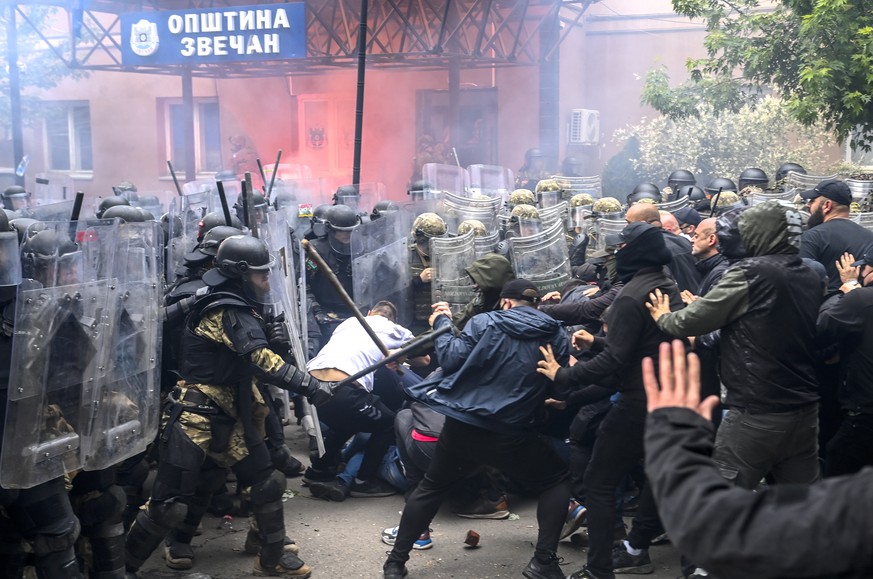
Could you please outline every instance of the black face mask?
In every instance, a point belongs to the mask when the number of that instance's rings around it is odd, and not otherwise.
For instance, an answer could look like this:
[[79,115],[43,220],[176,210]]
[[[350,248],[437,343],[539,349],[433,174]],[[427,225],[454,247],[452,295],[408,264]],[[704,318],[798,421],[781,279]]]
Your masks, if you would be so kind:
[[807,222],[807,229],[811,229],[823,223],[824,221],[824,217],[822,209],[819,207],[816,211],[811,214]]

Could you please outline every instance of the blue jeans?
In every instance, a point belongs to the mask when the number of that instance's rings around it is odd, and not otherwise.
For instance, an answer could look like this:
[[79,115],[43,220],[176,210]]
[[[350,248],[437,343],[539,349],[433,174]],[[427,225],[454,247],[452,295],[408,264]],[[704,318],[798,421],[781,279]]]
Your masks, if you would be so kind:
[[[342,451],[342,457],[346,464],[344,470],[336,476],[345,483],[347,487],[351,487],[353,480],[358,473],[364,456],[364,449],[369,438],[369,433],[358,433]],[[406,491],[410,485],[403,472],[400,462],[400,456],[396,446],[391,445],[383,457],[376,474],[382,479],[402,492]]]

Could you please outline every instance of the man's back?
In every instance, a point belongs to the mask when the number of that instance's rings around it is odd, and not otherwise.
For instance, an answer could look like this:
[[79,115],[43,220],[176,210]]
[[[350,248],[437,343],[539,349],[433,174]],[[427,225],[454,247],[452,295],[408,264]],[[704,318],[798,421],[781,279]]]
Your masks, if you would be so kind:
[[801,238],[800,257],[805,257],[813,259],[821,263],[826,269],[828,276],[828,291],[837,291],[841,283],[840,276],[835,265],[844,252],[848,252],[855,256],[860,256],[873,249],[873,232],[854,222],[849,219],[835,218],[820,224],[804,232]]

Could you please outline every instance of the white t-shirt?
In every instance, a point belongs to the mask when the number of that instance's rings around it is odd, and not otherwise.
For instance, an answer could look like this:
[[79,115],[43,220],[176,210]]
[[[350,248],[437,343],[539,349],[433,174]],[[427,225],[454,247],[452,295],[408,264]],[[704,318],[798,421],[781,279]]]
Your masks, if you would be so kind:
[[[351,376],[384,358],[382,353],[356,318],[350,318],[337,326],[328,342],[307,365],[307,370],[326,369],[333,368],[346,373]],[[410,331],[380,315],[366,316],[366,321],[380,339],[387,349],[396,349],[414,337]],[[357,380],[368,392],[373,390],[373,372]]]

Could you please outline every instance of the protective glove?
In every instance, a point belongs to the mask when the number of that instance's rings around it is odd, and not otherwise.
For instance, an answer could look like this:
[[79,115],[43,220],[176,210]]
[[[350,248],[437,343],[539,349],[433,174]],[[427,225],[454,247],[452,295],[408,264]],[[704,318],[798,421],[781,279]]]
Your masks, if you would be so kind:
[[266,332],[268,341],[275,352],[285,355],[289,353],[292,347],[291,340],[287,325],[282,319],[276,318],[266,324]]

